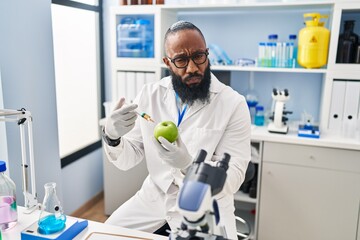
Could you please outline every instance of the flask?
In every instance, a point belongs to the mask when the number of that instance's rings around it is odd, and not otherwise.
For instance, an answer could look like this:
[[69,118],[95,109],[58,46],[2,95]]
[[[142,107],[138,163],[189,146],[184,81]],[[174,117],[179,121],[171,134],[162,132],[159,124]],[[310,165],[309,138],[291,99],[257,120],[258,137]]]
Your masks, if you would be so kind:
[[258,105],[257,107],[256,105],[255,111],[256,109],[255,113],[256,111],[255,115],[254,124],[258,126],[263,126],[264,124],[265,119],[264,114],[264,107],[260,105]]
[[38,232],[46,235],[55,233],[59,232],[65,228],[66,217],[63,213],[63,211],[57,196],[55,188],[57,183],[51,182],[44,185],[45,191],[45,196],[43,202],[41,211],[38,223]]
[[[306,68],[319,68],[327,64],[328,51],[330,35],[330,31],[324,27],[324,22],[320,22],[320,18],[328,18],[328,15],[320,15],[320,13],[306,13],[304,15],[306,26],[307,27],[300,29],[299,34],[298,51],[297,58],[299,65],[300,65]],[[310,20],[306,20],[307,18],[311,18]]]
[[337,54],[337,58],[336,62],[339,63],[354,63],[355,61],[356,49],[359,37],[358,36],[358,35],[353,32],[355,20],[349,20],[344,22],[344,33],[340,34],[339,38]]
[[6,168],[6,164],[4,161],[0,161],[0,231],[5,231],[11,228],[16,225],[17,221],[17,213],[16,192],[16,187],[14,182],[5,174]]

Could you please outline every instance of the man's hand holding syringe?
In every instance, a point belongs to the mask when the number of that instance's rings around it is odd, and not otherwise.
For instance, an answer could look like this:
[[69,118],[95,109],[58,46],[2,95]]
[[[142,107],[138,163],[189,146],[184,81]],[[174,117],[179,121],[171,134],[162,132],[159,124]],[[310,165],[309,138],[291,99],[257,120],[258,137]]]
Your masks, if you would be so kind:
[[111,139],[118,139],[123,136],[131,130],[135,125],[136,120],[138,115],[147,121],[151,123],[155,123],[153,119],[149,115],[145,113],[141,113],[137,110],[138,104],[128,104],[125,102],[125,98],[121,98],[117,103],[115,107],[110,115],[107,120],[105,126],[105,134]]

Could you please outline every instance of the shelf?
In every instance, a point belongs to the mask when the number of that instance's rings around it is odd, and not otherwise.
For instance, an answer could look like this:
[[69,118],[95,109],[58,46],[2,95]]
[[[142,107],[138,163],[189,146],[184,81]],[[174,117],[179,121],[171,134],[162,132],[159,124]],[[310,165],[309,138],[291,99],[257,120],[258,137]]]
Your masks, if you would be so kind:
[[172,10],[179,11],[183,10],[186,11],[232,11],[244,9],[244,10],[255,9],[257,10],[267,8],[273,10],[285,10],[283,9],[289,10],[293,9],[298,10],[300,6],[302,10],[303,9],[313,9],[319,7],[327,7],[330,5],[334,4],[334,1],[295,1],[291,2],[277,1],[268,2],[262,1],[249,1],[247,2],[238,3],[232,4],[225,4],[221,3],[215,4],[189,4],[183,5],[179,4],[175,5],[163,5],[162,9]]
[[[295,73],[310,73],[315,74],[313,73],[325,74],[327,71],[327,69],[322,69],[324,68],[319,69],[315,69],[295,68],[271,68],[250,66],[246,66],[224,65],[212,65],[211,68],[212,71],[235,71],[256,72],[274,72]],[[166,64],[161,64],[162,69],[163,68],[167,68]]]
[[242,202],[255,203],[255,204],[257,203],[257,199],[255,198],[251,198],[250,199],[249,194],[246,194],[241,191],[239,191],[234,194],[234,200],[237,201]]
[[220,66],[215,65],[211,66],[212,71],[213,70],[222,71],[243,71],[262,72],[275,72],[294,73],[319,73],[323,74],[327,72],[327,69],[315,69],[295,68],[275,68],[257,67],[253,66],[249,67],[250,66],[241,67],[243,66],[228,65]]

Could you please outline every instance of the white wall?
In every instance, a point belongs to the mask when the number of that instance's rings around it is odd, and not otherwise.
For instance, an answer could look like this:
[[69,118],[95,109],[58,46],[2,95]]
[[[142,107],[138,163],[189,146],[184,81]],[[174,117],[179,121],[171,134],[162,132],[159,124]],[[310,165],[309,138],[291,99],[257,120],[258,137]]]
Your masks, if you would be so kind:
[[[43,200],[43,186],[46,182],[53,181],[57,183],[59,197],[63,196],[61,189],[62,184],[58,144],[56,112],[54,71],[51,28],[50,1],[36,0],[23,1],[18,0],[0,1],[0,65],[2,77],[3,97],[5,109],[17,109],[24,108],[30,111],[33,117],[34,152],[35,156],[36,184],[39,195],[39,199]],[[18,204],[23,205],[23,198],[21,180],[21,154],[19,131],[17,124],[7,124],[6,128],[7,132],[8,154],[11,175],[17,186],[17,192]]]
[[[35,156],[36,183],[39,201],[42,202],[44,195],[43,185],[47,182],[53,181],[57,183],[57,192],[66,214],[70,213],[77,209],[102,190],[102,155],[100,149],[61,169],[59,153],[58,140],[55,83],[51,11],[51,1],[37,0],[12,0],[10,1],[0,1],[0,66],[2,77],[2,84],[4,108],[9,109],[18,109],[23,107],[32,112],[33,118],[34,152]],[[11,175],[17,186],[18,205],[24,205],[21,182],[21,159],[19,130],[17,124],[7,124],[6,128],[7,132],[8,154],[11,167]]]

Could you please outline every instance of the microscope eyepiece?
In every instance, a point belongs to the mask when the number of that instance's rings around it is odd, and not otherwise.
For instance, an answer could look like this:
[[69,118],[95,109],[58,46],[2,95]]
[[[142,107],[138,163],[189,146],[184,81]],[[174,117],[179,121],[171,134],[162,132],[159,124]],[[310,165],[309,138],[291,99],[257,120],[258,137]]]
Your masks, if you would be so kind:
[[226,172],[229,166],[229,162],[231,157],[228,153],[224,153],[224,156],[222,160],[217,163],[217,167],[220,167],[223,168]]
[[205,158],[206,160],[207,152],[205,150],[201,149],[200,150],[197,155],[195,159],[194,163],[199,163],[204,162]]

